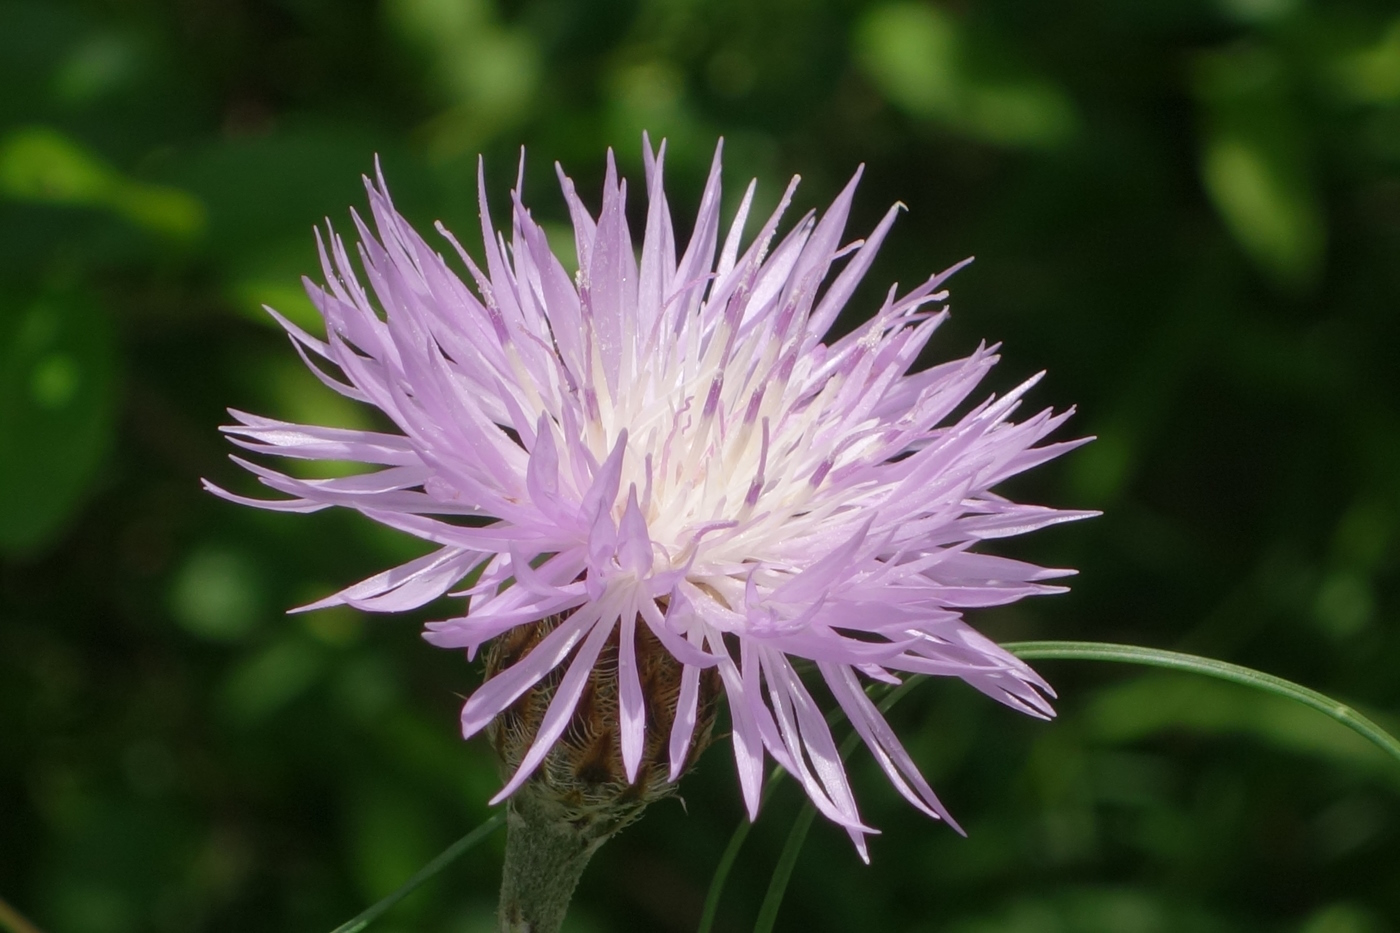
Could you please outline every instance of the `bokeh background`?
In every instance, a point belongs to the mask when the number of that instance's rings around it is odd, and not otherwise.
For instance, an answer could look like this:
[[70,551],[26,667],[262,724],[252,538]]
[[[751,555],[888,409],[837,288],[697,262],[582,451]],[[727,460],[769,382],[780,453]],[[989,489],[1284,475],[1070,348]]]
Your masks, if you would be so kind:
[[[377,153],[402,209],[424,228],[439,217],[472,242],[476,154],[484,153],[492,199],[503,206],[524,143],[526,192],[538,216],[563,221],[552,162],[561,160],[596,206],[606,146],[639,179],[642,129],[670,139],[669,198],[687,230],[716,138],[724,135],[730,204],[751,175],[769,206],[791,173],[803,174],[798,208],[821,207],[864,162],[853,236],[897,199],[909,205],[854,310],[867,315],[890,280],[911,283],[972,253],[931,357],[967,353],[981,338],[1006,341],[995,389],[1048,368],[1034,402],[1080,408],[1072,429],[1100,440],[1013,486],[1014,495],[1105,515],[1005,544],[1004,553],[1081,569],[1072,593],[977,615],[994,638],[1099,638],[1195,651],[1272,671],[1353,701],[1393,727],[1400,722],[1400,407],[1400,19],[1392,2],[1267,0],[886,3],[855,0],[29,0],[0,0],[0,893],[50,933],[328,930],[384,894],[482,818],[498,779],[484,743],[457,738],[458,699],[480,680],[474,665],[419,641],[419,622],[452,611],[445,603],[412,618],[366,617],[345,609],[289,618],[282,611],[420,552],[416,543],[345,514],[266,515],[202,494],[200,476],[251,492],[216,430],[226,406],[292,419],[360,426],[370,416],[316,384],[259,306],[309,318],[298,276],[317,273],[311,227],[328,216],[344,230]],[[1187,676],[1080,663],[1042,662],[1063,696],[1056,724],[1028,721],[956,683],[926,683],[892,718],[970,838],[916,816],[862,755],[852,766],[867,819],[885,830],[863,867],[842,834],[819,821],[798,864],[778,929],[1055,933],[1214,931],[1377,933],[1400,930],[1400,768],[1338,725],[1287,702]],[[683,788],[598,855],[577,896],[571,930],[692,930],[716,860],[741,815],[728,749],[714,748]],[[491,930],[500,836],[401,905],[375,929],[473,933]],[[773,799],[744,849],[720,912],[720,930],[749,928],[800,800],[790,785]]]

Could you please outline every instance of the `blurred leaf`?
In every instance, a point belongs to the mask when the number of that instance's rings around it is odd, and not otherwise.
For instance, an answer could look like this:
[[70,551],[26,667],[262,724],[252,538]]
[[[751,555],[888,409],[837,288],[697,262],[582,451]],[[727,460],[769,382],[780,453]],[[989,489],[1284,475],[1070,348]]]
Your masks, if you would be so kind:
[[34,127],[14,131],[0,140],[0,197],[58,205],[110,209],[147,230],[180,239],[195,237],[205,228],[204,205],[186,191],[127,179],[100,158],[70,138],[48,127]]
[[1205,142],[1202,169],[1207,190],[1237,241],[1269,275],[1287,286],[1306,285],[1315,278],[1321,258],[1324,238],[1322,218],[1307,178],[1291,170],[1290,160],[1272,143],[1223,130],[1212,133]]
[[[275,399],[274,407],[279,417],[298,423],[319,424],[354,429],[367,429],[373,426],[365,406],[334,392],[320,383],[294,355],[271,361],[265,376],[267,387]],[[358,468],[364,470],[362,463]]]
[[[326,645],[336,648],[347,648],[359,642],[364,634],[364,615],[359,611],[348,606],[336,606],[302,614],[300,617],[307,632]],[[314,601],[317,597],[309,595],[298,603]]]
[[1379,923],[1370,912],[1357,905],[1351,904],[1334,904],[1325,908],[1308,918],[1298,933],[1379,933],[1386,928]]
[[1087,505],[1107,504],[1118,498],[1133,473],[1134,453],[1131,426],[1122,427],[1114,425],[1097,430],[1095,441],[1069,464],[1072,487],[1077,499]]
[[[162,902],[173,907],[179,902],[184,880],[183,873],[192,850],[193,834],[184,815],[148,801],[137,802],[109,792],[93,799],[84,819],[51,838],[45,860],[49,863],[39,899],[44,908],[35,921],[58,933],[138,933],[156,928]],[[169,918],[180,920],[178,906]]]
[[[669,153],[682,153],[692,158],[712,149],[717,132],[705,126],[687,106],[684,74],[673,62],[653,59],[645,61],[624,63],[612,70],[607,79],[610,106],[609,127],[612,138],[620,140],[637,140],[645,130],[655,142],[667,138]],[[669,165],[676,166],[677,155],[668,155]],[[577,255],[571,245],[562,255]]]
[[81,104],[99,99],[129,83],[141,69],[143,49],[132,35],[104,32],[90,36],[75,47],[60,66],[54,78],[54,93],[63,102]]
[[38,127],[11,132],[0,143],[0,191],[12,198],[89,206],[105,205],[122,182],[112,168],[68,138],[54,130]]
[[193,634],[215,641],[238,641],[255,630],[264,611],[260,580],[256,568],[244,554],[224,548],[206,547],[192,553],[177,573],[171,591],[171,608],[177,622]]
[[1218,7],[1228,16],[1240,23],[1261,24],[1275,23],[1287,18],[1302,7],[1302,0],[1218,0]]
[[1319,589],[1313,611],[1325,630],[1335,636],[1344,638],[1354,636],[1367,627],[1374,615],[1374,598],[1368,581],[1361,575],[1345,570],[1340,570],[1328,575]]
[[239,278],[230,283],[227,294],[230,301],[250,318],[274,328],[280,328],[275,319],[265,309],[271,308],[297,325],[314,332],[324,328],[323,321],[296,276],[262,276],[254,274]]
[[140,926],[131,894],[114,882],[75,880],[65,885],[55,911],[62,929],[80,933],[134,933]]
[[286,125],[264,135],[210,140],[171,156],[165,176],[197,194],[207,207],[209,219],[208,247],[235,283],[246,276],[263,279],[288,273],[283,289],[298,289],[301,275],[320,275],[313,228],[327,218],[344,230],[349,208],[365,203],[364,178],[375,169],[377,153],[382,159],[400,211],[421,187],[422,173],[415,172],[416,163],[398,151],[394,137],[374,133],[351,121],[321,121]]
[[247,725],[256,724],[289,704],[311,687],[320,675],[325,665],[324,653],[315,645],[295,636],[286,637],[236,666],[223,685],[222,700],[225,713],[236,723]]
[[116,349],[109,323],[90,297],[71,295],[45,297],[17,313],[0,314],[0,549],[12,551],[34,550],[53,539],[81,502],[107,450],[115,428]]
[[299,234],[294,238],[283,241],[274,241],[232,263],[226,293],[228,300],[249,318],[270,328],[280,331],[281,327],[265,308],[270,307],[296,324],[314,333],[324,333],[324,323],[302,284],[304,276],[320,277],[310,236]]
[[1247,734],[1284,750],[1368,768],[1394,778],[1394,761],[1365,739],[1285,699],[1237,685],[1164,674],[1145,676],[1130,682],[1100,690],[1084,713],[1090,734],[1100,741],[1115,742],[1136,741],[1171,729],[1187,729],[1208,734]]
[[349,832],[350,849],[361,892],[371,900],[378,900],[393,892],[433,857],[435,847],[432,836],[433,823],[417,799],[404,788],[380,783],[370,783],[348,797],[345,811]]
[[[269,399],[267,409],[281,419],[303,424],[314,424],[363,430],[375,427],[367,406],[338,394],[319,382],[294,352],[269,359],[254,373],[260,393]],[[367,471],[366,465],[355,461],[284,460],[277,468],[295,475],[311,477],[343,476]]]
[[530,112],[541,72],[540,53],[530,32],[502,25],[491,0],[391,0],[385,5],[389,20],[401,36],[425,56],[442,97],[449,101],[449,109],[435,120],[430,127],[431,147],[439,158],[448,158],[469,152],[493,134],[521,122]]
[[1308,288],[1316,281],[1321,269],[1326,237],[1325,219],[1314,184],[1300,118],[1285,86],[1283,66],[1269,50],[1246,47],[1203,56],[1196,65],[1196,91],[1205,111],[1201,163],[1205,189],[1235,239],[1266,275],[1285,288]]
[[[358,933],[412,892],[450,865],[507,822],[505,810],[498,810],[482,824],[455,842],[386,896],[356,917],[336,928],[332,933]],[[496,930],[493,916],[484,930]],[[370,862],[377,862],[381,856],[376,853],[370,855]],[[372,847],[375,843],[375,836],[364,838]],[[474,922],[468,929],[476,929]],[[566,923],[566,930],[572,927]]]
[[159,233],[182,239],[194,238],[204,230],[206,223],[205,211],[202,203],[187,192],[174,188],[126,180],[112,191],[109,200],[110,206],[138,225]]
[[[1185,930],[1194,933],[1225,933],[1236,928],[1221,918],[1213,916],[1202,907],[1138,889],[1104,887],[1062,891],[1043,898],[1018,898],[1008,907],[995,907],[989,916],[961,922],[948,927],[954,933],[1180,933]],[[931,926],[918,929],[934,930]]]
[[1391,104],[1400,102],[1400,17],[1396,17],[1375,43],[1345,56],[1336,66],[1337,77],[1344,93],[1356,102],[1372,104]]
[[[462,742],[458,732],[398,711],[387,711],[373,719],[371,731],[384,758],[398,763],[405,772],[412,773],[421,780],[435,783],[444,794],[459,801],[461,812],[475,817],[484,811],[486,802],[499,790],[502,782],[494,755],[473,754]],[[342,691],[361,682],[342,680],[337,686]]]
[[[333,685],[334,695],[339,707],[346,711],[347,716],[368,724],[382,723],[391,708],[401,701],[399,694],[400,683],[383,658],[366,654],[357,654],[340,667]],[[306,613],[309,627],[311,619],[322,613]]]
[[1333,550],[1338,560],[1361,571],[1373,571],[1384,557],[1394,537],[1395,527],[1395,515],[1388,503],[1378,496],[1368,494],[1351,506],[1343,516],[1337,527],[1333,542]]
[[1049,81],[1026,75],[1005,74],[985,65],[978,43],[971,41],[963,23],[951,13],[932,5],[900,3],[875,7],[865,14],[855,34],[856,56],[883,94],[902,109],[980,141],[1011,147],[1050,148],[1066,143],[1076,133],[1077,119],[1073,105],[1064,91]]

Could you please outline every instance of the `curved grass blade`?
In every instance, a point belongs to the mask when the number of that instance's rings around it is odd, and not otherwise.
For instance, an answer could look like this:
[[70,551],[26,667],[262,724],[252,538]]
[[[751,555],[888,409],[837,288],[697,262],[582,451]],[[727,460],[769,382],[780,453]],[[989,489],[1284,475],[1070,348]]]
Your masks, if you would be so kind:
[[712,930],[723,890],[738,853],[751,829],[752,824],[746,817],[741,819],[724,851],[712,877],[700,921],[696,933],[708,933]]
[[[789,835],[761,906],[755,931],[766,933],[772,929],[793,869],[816,812],[810,801],[805,801]],[[713,878],[698,933],[709,933],[728,874],[751,825],[747,820],[741,820]],[[886,712],[924,679],[924,675],[912,675],[898,686],[885,692],[878,705],[881,712]],[[859,736],[854,732],[844,740],[839,752],[843,761],[849,756],[859,742]],[[785,773],[778,767],[769,779],[761,803],[770,796]],[[829,723],[838,716],[834,713],[827,718]]]
[[1319,711],[1352,729],[1400,761],[1400,742],[1377,724],[1351,707],[1319,692],[1279,677],[1241,666],[1185,653],[1109,643],[1062,641],[1031,641],[1002,644],[1003,648],[1024,660],[1043,659],[1093,660],[1129,663],[1197,673],[1240,684],[1290,699]]
[[506,813],[503,809],[489,817],[486,821],[450,846],[411,877],[399,888],[358,915],[335,929],[332,933],[359,933],[413,891],[447,867],[506,822]]
[[[1354,730],[1400,761],[1400,742],[1377,724],[1354,709],[1319,692],[1284,679],[1249,668],[1185,653],[1109,643],[1061,641],[1006,642],[1002,647],[1023,660],[1049,659],[1114,661],[1192,672],[1248,686],[1296,701],[1321,712]],[[782,852],[755,926],[755,933],[770,933],[788,882],[815,813],[814,807],[808,801],[797,818]],[[886,711],[908,692],[920,678],[911,677],[887,694],[880,704],[881,712]],[[725,855],[731,864],[748,829],[745,821]],[[716,907],[724,879],[718,872],[711,890],[711,899]],[[841,750],[843,760],[854,747],[858,738],[854,734],[848,737]],[[713,921],[712,903],[707,901],[706,917]],[[707,925],[702,927],[702,933],[709,933]],[[725,864],[725,877],[730,864]]]
[[791,829],[773,873],[769,888],[762,903],[754,929],[755,933],[771,933],[777,917],[786,888],[816,813],[815,807],[809,803],[805,803]]
[[[717,866],[708,891],[697,933],[710,933],[714,923],[723,890],[738,854],[752,827],[752,823],[746,818],[741,818]],[[775,791],[785,773],[781,767],[775,767],[766,782],[760,798],[760,809],[765,805]]]

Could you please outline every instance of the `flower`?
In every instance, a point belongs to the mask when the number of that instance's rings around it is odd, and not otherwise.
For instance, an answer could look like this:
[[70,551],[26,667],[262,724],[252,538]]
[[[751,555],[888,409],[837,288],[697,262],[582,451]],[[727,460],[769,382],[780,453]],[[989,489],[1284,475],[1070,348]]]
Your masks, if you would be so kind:
[[1051,688],[1027,666],[967,625],[961,611],[1062,590],[1044,581],[1071,573],[977,552],[979,543],[1091,514],[1015,503],[990,491],[998,483],[1083,442],[1041,443],[1071,412],[1010,420],[1037,375],[1003,396],[963,405],[998,357],[986,344],[965,358],[913,372],[915,361],[947,314],[943,284],[961,263],[901,295],[892,287],[871,320],[841,338],[823,341],[868,270],[899,209],[895,204],[864,240],[840,242],[860,171],[819,219],[812,212],[778,238],[797,178],[752,241],[743,239],[756,185],[751,182],[724,237],[720,238],[720,147],[716,151],[690,240],[680,254],[662,183],[665,150],[643,139],[648,203],[639,256],[628,228],[625,187],[609,152],[601,212],[592,217],[562,169],[558,172],[573,224],[579,272],[571,276],[522,202],[519,182],[512,195],[510,243],[493,228],[479,167],[484,269],[438,224],[477,286],[471,290],[393,208],[382,174],[365,184],[377,233],[355,215],[363,279],[339,235],[318,236],[326,286],[305,284],[327,327],[323,341],[275,313],[308,366],[330,389],[383,411],[398,433],[298,425],[233,411],[232,442],[258,453],[312,460],[351,460],[380,468],[347,478],[301,479],[234,457],[286,500],[262,501],[207,487],[234,502],[299,513],[340,505],[435,544],[434,552],[363,581],[303,609],[343,604],[381,613],[414,609],[465,583],[466,614],[427,625],[426,641],[468,651],[533,625],[528,652],[512,654],[464,704],[463,735],[480,732],[546,678],[551,691],[498,802],[524,786],[565,732],[601,654],[615,667],[615,735],[627,781],[636,780],[651,734],[638,661],[639,632],[673,658],[678,678],[661,743],[674,782],[693,753],[703,680],[722,686],[730,712],[734,758],[749,816],[756,816],[766,754],[797,778],[821,813],[847,829],[864,859],[866,834],[832,734],[798,666],[812,666],[898,791],[930,817],[952,820],[862,687],[863,678],[896,682],[899,672],[954,676],[1009,706],[1048,719]]

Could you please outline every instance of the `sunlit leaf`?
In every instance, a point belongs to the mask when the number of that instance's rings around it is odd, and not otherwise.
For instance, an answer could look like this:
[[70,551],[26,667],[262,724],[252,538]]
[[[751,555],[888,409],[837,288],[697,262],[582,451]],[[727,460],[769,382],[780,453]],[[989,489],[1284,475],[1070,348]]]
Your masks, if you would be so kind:
[[1296,288],[1311,286],[1320,272],[1326,240],[1325,219],[1311,171],[1309,144],[1281,63],[1275,54],[1263,48],[1246,47],[1202,56],[1195,69],[1195,89],[1203,110],[1201,172],[1207,193],[1233,237],[1263,272],[1283,287]]
[[1060,88],[1045,79],[1023,74],[1009,74],[983,64],[978,44],[970,40],[965,25],[951,13],[933,5],[900,3],[875,7],[865,14],[855,35],[855,52],[860,63],[882,93],[903,110],[975,139],[1003,146],[1041,148],[1058,146],[1074,135],[1077,120],[1072,102]]
[[1400,102],[1400,17],[1396,17],[1374,44],[1369,44],[1344,57],[1336,66],[1338,82],[1343,92],[1349,97],[1361,103],[1380,104]]
[[58,205],[109,209],[151,232],[186,239],[201,233],[205,224],[205,209],[199,200],[183,190],[128,179],[101,158],[70,138],[46,126],[17,130],[0,139],[0,197]]
[[52,129],[37,127],[12,132],[0,141],[0,193],[12,198],[84,206],[102,206],[107,204],[121,185],[120,177],[110,166],[72,140]]
[[441,158],[460,155],[501,129],[519,123],[531,110],[541,71],[540,53],[533,35],[524,30],[507,27],[499,21],[493,4],[482,0],[391,0],[386,6],[388,19],[399,35],[420,55],[448,108],[429,125],[433,152]]
[[1305,284],[1315,277],[1325,239],[1322,218],[1306,177],[1293,170],[1274,145],[1223,129],[1206,139],[1201,168],[1208,192],[1237,241],[1263,269],[1277,279],[1289,285]]

